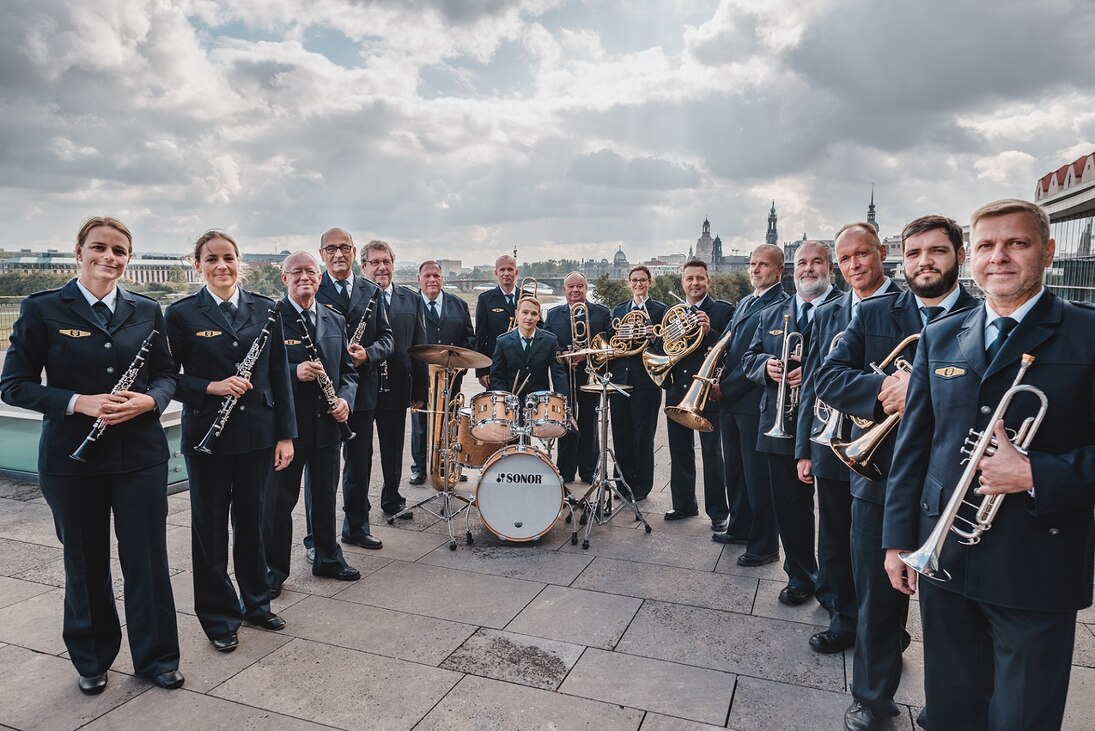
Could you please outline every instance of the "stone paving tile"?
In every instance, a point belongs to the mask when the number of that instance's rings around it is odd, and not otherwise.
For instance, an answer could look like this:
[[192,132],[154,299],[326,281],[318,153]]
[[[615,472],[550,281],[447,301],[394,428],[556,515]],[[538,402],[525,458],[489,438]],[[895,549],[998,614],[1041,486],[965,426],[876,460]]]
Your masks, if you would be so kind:
[[554,586],[549,586],[505,628],[509,631],[568,642],[575,642],[589,646],[610,649],[615,646],[642,603],[640,599]]
[[1092,720],[1095,716],[1095,669],[1074,666],[1071,673],[1069,691],[1062,728],[1063,731],[1089,731],[1092,727]]
[[[14,728],[52,730],[75,729],[153,687],[146,681],[115,672],[109,672],[107,689],[98,696],[88,697],[79,692],[76,686],[78,675],[69,660],[10,645],[0,649],[0,698],[4,699],[0,706],[0,723]],[[59,624],[55,629],[60,637]]]
[[750,613],[757,587],[757,581],[746,577],[732,576],[605,558],[596,558],[571,586],[576,588],[738,612]]
[[[59,559],[15,574],[13,578],[16,578],[62,589],[65,587],[65,571],[63,559]],[[119,598],[123,595],[124,581],[120,561],[116,558],[110,558],[113,593]],[[168,570],[173,574],[181,572],[173,567]]]
[[425,565],[396,562],[359,581],[339,595],[339,599],[444,619],[501,629],[537,595],[544,585],[540,583]]
[[7,576],[13,576],[21,572],[62,559],[63,553],[61,546],[47,546],[36,543],[0,538],[0,575]]
[[22,502],[28,502],[42,498],[42,493],[37,485],[19,480],[0,478],[0,498]]
[[641,731],[710,731],[716,729],[726,729],[721,725],[711,725],[653,713],[647,713],[642,724]]
[[[312,595],[333,597],[340,594],[356,583],[354,582],[345,582],[330,578],[313,576],[312,571],[312,564],[306,560],[303,545],[293,548],[291,556],[290,575],[283,584],[283,589]],[[358,570],[364,578],[392,563],[393,559],[384,555],[384,549],[377,551],[343,552],[347,564]]]
[[212,695],[280,713],[342,728],[410,729],[456,684],[460,674],[340,647],[297,639],[267,656],[215,689]]
[[396,559],[404,561],[415,561],[442,545],[447,545],[447,539],[431,533],[420,532],[391,527],[386,526],[374,526],[371,530],[372,534],[383,542],[383,548],[378,550],[364,549],[354,545],[342,544],[343,551],[346,555],[348,562],[353,565],[358,556],[363,554],[372,555],[386,559]]
[[[178,624],[180,647],[180,669],[186,677],[186,688],[193,691],[208,692],[223,682],[293,639],[291,636],[244,626],[238,631],[239,647],[231,653],[221,653],[214,649],[196,617],[185,614],[178,614]],[[127,637],[123,637],[121,649],[113,667],[120,672],[133,673],[132,658]]]
[[126,731],[139,728],[163,730],[184,727],[206,731],[234,731],[238,730],[271,731],[309,731],[330,728],[302,720],[191,691],[191,677],[188,673],[184,690],[166,691],[154,688],[104,715],[85,727],[89,731]]
[[0,538],[60,548],[61,545],[57,538],[50,508],[44,503],[0,499]]
[[579,645],[489,629],[480,629],[441,664],[442,668],[548,690],[555,690],[578,660],[585,648]]
[[559,692],[629,707],[681,716],[694,721],[720,725],[725,722],[734,693],[735,675],[722,672],[590,648],[582,656],[561,687]]
[[1095,625],[1095,605],[1091,606],[1079,611],[1077,619],[1080,623],[1091,625]]
[[[45,592],[0,609],[0,640],[14,645],[49,654],[58,655],[66,651],[62,636],[64,597],[64,590],[52,589]],[[119,617],[125,616],[119,611]]]
[[[801,605],[792,607],[781,604],[778,600],[779,593],[786,585],[785,581],[775,582],[761,579],[751,614],[758,616],[803,623],[813,625],[818,628],[828,628],[830,619],[827,612],[813,597]],[[813,634],[818,629],[813,629],[809,632]]]
[[[895,695],[895,701],[900,704],[921,707],[925,704],[924,681],[923,643],[914,640],[902,655],[903,665],[901,681]],[[850,684],[853,672],[852,651],[848,650],[846,654],[847,676]]]
[[570,585],[592,561],[594,557],[542,550],[536,547],[518,546],[491,546],[478,544],[461,547],[455,552],[449,550],[447,545],[437,549],[421,559],[416,563],[425,564],[559,585]]
[[50,591],[50,587],[42,584],[11,578],[4,576],[0,576],[0,608],[9,606],[46,592]]
[[479,731],[509,731],[513,729],[553,731],[566,731],[595,728],[599,731],[635,731],[644,717],[641,711],[484,678],[466,675],[416,727],[416,731],[448,731],[473,728]]
[[787,576],[782,567],[784,556],[781,551],[780,561],[757,567],[746,567],[738,566],[736,562],[738,557],[745,552],[745,547],[738,545],[726,545],[714,570],[717,573],[732,574],[786,583]]
[[608,527],[594,527],[590,542],[590,549],[585,549],[565,543],[560,550],[660,565],[705,571],[714,569],[721,551],[721,545],[709,541],[705,543],[687,535],[675,535],[655,529],[653,533]]
[[845,685],[843,657],[814,653],[807,644],[812,629],[809,625],[735,614],[702,608],[646,601],[617,646],[617,651],[735,673],[841,692]]
[[1076,629],[1076,636],[1074,646],[1074,652],[1072,664],[1091,668],[1095,668],[1095,635],[1089,627],[1085,625],[1078,625]]
[[288,624],[283,634],[430,665],[438,665],[476,631],[475,626],[321,597],[310,597],[284,610],[283,616]]
[[[729,726],[740,731],[816,731],[820,729],[837,729],[842,727],[843,714],[850,702],[850,696],[750,677],[739,677],[729,720]],[[911,720],[907,713],[885,722],[882,727],[885,731],[912,731]]]

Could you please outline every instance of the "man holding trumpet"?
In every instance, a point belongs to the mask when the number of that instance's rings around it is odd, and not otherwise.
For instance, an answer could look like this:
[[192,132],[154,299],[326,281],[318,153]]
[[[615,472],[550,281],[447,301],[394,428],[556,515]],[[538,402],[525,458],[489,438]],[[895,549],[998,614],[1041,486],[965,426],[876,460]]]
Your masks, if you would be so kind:
[[[1077,610],[1092,605],[1095,483],[1095,315],[1090,304],[1061,301],[1042,286],[1043,274],[1053,261],[1055,246],[1044,209],[1027,201],[1001,199],[972,213],[970,238],[973,278],[986,294],[985,304],[939,319],[925,329],[912,367],[907,400],[887,489],[881,546],[886,549],[885,566],[893,588],[910,596],[920,587],[928,726],[933,731],[952,729],[1053,729],[1061,726],[1068,688]],[[977,528],[963,521],[974,514],[952,498],[956,493],[988,512]],[[966,531],[975,542],[949,535],[952,528]],[[964,465],[960,449],[974,456],[971,465]],[[932,577],[923,579],[909,564]],[[904,553],[923,544],[913,556]]]

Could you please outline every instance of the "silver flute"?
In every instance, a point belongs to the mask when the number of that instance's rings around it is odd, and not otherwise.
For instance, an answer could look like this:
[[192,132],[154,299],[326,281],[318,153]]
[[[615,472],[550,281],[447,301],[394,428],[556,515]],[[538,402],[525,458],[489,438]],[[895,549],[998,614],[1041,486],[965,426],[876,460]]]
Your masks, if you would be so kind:
[[[143,342],[133,361],[109,393],[113,395],[130,389],[145,361],[148,352],[154,339],[158,334],[157,330],[153,329]],[[80,462],[86,462],[84,455],[87,449],[99,439],[108,426],[102,417],[96,419],[89,434],[73,453],[69,455],[71,459]]]
[[[273,326],[277,319],[281,301],[278,301],[268,312],[268,317],[263,329],[253,342],[242,361],[237,366],[236,375],[250,382],[253,370],[267,343]],[[222,433],[234,408],[240,397],[231,394],[224,397],[216,418],[208,431],[199,444],[195,447],[195,451],[207,454],[212,454],[211,445]]]

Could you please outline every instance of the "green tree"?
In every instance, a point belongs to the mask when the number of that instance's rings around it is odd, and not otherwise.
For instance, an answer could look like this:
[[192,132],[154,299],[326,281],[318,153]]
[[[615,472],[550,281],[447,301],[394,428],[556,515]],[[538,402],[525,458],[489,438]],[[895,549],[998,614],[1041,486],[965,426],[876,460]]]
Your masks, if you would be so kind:
[[248,290],[275,299],[279,299],[285,295],[285,286],[281,279],[281,267],[277,264],[261,264],[248,267],[243,276],[243,287]]
[[0,280],[0,295],[23,296],[46,290],[58,288],[65,284],[71,277],[67,274],[45,271],[32,271],[28,273],[16,272],[6,273]]
[[619,303],[631,299],[630,289],[624,281],[611,278],[606,274],[598,278],[593,287],[592,300],[610,308]]

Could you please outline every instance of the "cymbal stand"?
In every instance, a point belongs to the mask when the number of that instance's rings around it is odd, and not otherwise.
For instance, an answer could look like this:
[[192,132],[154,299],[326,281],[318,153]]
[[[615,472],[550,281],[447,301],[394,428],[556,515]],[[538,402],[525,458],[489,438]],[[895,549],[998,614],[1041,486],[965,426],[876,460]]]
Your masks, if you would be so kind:
[[[461,512],[468,511],[473,499],[455,492],[455,486],[458,482],[460,470],[459,466],[454,470],[456,479],[450,480],[449,467],[456,462],[449,458],[454,454],[451,431],[447,419],[452,401],[452,387],[456,372],[465,369],[455,368],[451,365],[451,353],[445,365],[445,387],[442,392],[442,401],[445,406],[445,416],[443,420],[440,468],[440,481],[443,487],[435,493],[387,518],[388,525],[392,525],[397,518],[418,508],[445,521],[450,539],[449,544],[450,550],[455,551],[457,543],[453,521]],[[435,500],[442,502],[438,512],[427,506]],[[432,410],[422,409],[411,412],[433,414]],[[464,503],[453,512],[454,500]],[[465,536],[469,545],[473,542],[470,531]],[[427,452],[427,470],[430,461]]]
[[[596,380],[599,397],[598,405],[596,409],[601,447],[599,461],[592,486],[584,499],[589,506],[588,495],[594,494],[591,507],[591,519],[587,520],[582,545],[583,549],[588,549],[590,536],[594,523],[598,525],[607,525],[625,506],[633,511],[636,521],[641,521],[647,533],[651,532],[652,528],[633,499],[632,489],[624,478],[614,452],[609,445],[609,424],[608,391],[612,390],[627,397],[632,395],[612,382],[610,375],[603,375],[593,368],[586,368],[591,380]],[[617,496],[621,504],[615,511],[611,508],[613,495]],[[613,471],[618,477],[613,478],[608,469],[609,455],[612,459]],[[621,484],[626,490],[626,496],[620,488]]]

